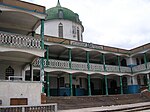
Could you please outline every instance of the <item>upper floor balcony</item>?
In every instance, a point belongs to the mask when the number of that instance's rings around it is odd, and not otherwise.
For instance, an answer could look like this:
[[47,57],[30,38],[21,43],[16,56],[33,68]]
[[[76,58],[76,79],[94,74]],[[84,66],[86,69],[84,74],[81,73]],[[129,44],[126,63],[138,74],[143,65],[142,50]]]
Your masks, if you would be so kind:
[[149,71],[150,69],[150,62],[146,62],[148,63],[141,64],[133,67],[132,68],[133,73],[144,72]]
[[[59,60],[49,59],[48,62],[45,58],[44,62],[44,66],[46,67],[60,69],[74,70],[85,71],[103,72],[123,73],[131,73],[131,68],[129,67],[120,66],[119,68],[119,66],[109,65],[97,64],[91,63],[88,65],[87,63],[81,62],[76,62],[72,61],[71,63],[68,61]],[[34,66],[36,67],[40,66],[40,59],[38,59],[34,62]]]
[[4,32],[0,31],[0,46],[17,47],[15,48],[26,48],[33,49],[33,48],[37,49],[41,49],[41,48],[40,44],[41,40],[40,38],[36,38],[31,36],[27,36],[19,34]]

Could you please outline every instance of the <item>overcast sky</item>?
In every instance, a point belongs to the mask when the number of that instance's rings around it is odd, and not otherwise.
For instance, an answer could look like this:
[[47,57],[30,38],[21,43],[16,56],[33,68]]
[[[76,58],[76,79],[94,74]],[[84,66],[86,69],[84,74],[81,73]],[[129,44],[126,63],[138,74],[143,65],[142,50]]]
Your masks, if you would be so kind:
[[[83,38],[85,42],[91,42],[97,44],[110,46],[128,49],[136,47],[150,42],[150,0],[60,0],[61,6],[66,7],[79,14],[80,19],[82,22],[85,29],[84,33],[83,34]],[[56,6],[57,2],[57,0],[24,0],[22,1],[32,2],[41,5],[46,6],[46,9]]]

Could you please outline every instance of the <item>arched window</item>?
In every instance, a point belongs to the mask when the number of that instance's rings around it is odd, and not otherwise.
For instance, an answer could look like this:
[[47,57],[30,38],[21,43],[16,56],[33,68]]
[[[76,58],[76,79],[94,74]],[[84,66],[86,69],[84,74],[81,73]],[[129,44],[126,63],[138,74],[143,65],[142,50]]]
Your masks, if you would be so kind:
[[121,66],[127,66],[126,59],[122,59],[121,62]]
[[59,10],[58,12],[58,16],[61,20],[62,19],[64,15],[63,14],[63,10]]
[[78,26],[77,28],[77,38],[79,42],[80,40],[80,34]]
[[8,79],[9,76],[14,76],[14,70],[10,65],[8,68],[7,67],[5,71],[6,77],[5,79]]
[[59,37],[63,37],[63,24],[61,23],[59,23],[58,30]]

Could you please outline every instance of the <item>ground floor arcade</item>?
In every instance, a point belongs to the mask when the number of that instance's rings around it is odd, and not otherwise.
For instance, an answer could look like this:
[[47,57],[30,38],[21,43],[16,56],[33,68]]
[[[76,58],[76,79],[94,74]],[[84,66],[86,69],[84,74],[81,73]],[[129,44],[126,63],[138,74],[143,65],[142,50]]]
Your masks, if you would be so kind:
[[[137,74],[133,76],[127,75],[126,74],[119,76],[119,75],[114,73],[108,74],[107,75],[98,73],[89,74],[82,72],[69,73],[62,71],[53,71],[51,72],[45,72],[45,92],[47,95],[48,96],[77,96],[96,95],[104,95],[123,94],[128,94],[137,93],[144,89],[148,89],[149,87],[149,74]],[[40,79],[40,71],[38,70],[33,70],[33,81],[39,81]],[[30,71],[26,71],[26,80],[30,80],[31,78]]]

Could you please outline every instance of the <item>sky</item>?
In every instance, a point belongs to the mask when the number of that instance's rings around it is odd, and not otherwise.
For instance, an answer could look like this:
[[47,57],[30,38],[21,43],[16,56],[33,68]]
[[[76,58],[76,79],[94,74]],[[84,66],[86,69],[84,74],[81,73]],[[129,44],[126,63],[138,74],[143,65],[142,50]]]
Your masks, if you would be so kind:
[[[97,44],[102,45],[110,46],[119,48],[130,49],[137,47],[150,42],[150,0],[60,0],[61,7],[62,6],[70,9],[74,12],[79,14],[79,17],[82,22],[83,25],[85,30],[84,29],[83,38],[84,42],[89,42]],[[52,7],[55,7],[57,3],[57,0],[23,0],[21,1],[25,1],[45,6],[47,10],[48,9]]]

